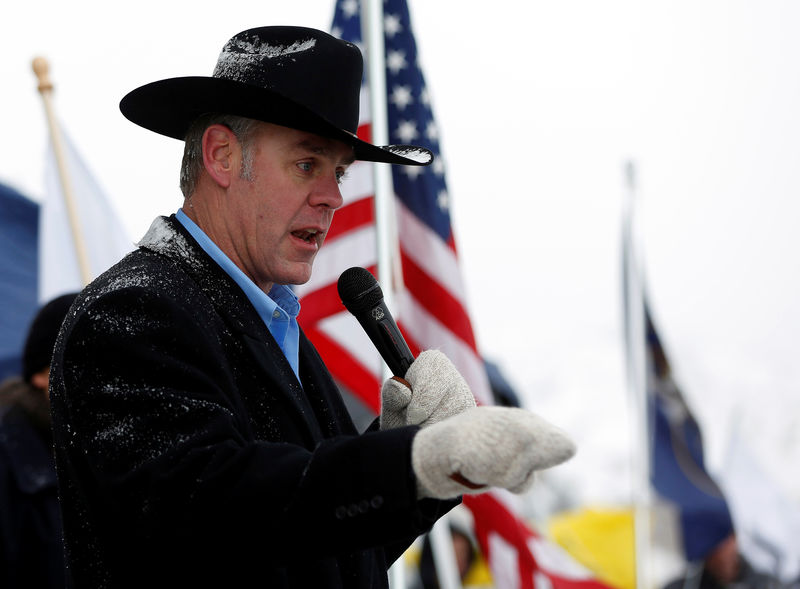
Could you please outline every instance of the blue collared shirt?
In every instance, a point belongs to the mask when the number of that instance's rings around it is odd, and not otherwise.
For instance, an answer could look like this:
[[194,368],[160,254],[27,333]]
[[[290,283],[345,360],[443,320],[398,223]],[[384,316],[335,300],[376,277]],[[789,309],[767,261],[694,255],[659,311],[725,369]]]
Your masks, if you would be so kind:
[[176,218],[189,232],[203,249],[238,285],[252,304],[282,350],[299,381],[299,329],[297,321],[300,305],[296,296],[288,286],[275,283],[267,295],[231,261],[228,257],[180,208],[176,214]]

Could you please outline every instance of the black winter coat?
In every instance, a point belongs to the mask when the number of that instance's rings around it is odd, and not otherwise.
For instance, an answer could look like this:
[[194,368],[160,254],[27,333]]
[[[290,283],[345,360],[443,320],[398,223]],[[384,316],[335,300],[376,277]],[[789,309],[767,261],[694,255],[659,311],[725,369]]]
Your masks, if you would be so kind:
[[175,219],[157,218],[139,248],[82,291],[65,322],[51,368],[51,396],[56,454],[68,564],[75,587],[245,587],[362,588],[387,587],[387,566],[455,502],[417,501],[410,457],[415,427],[358,435],[327,369],[309,341],[300,334],[300,382],[244,293],[207,255]]

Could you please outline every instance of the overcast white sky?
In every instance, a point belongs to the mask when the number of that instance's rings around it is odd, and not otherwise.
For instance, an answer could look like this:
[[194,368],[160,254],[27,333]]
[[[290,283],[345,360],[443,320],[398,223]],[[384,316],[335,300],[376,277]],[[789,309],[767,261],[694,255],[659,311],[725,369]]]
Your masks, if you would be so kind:
[[[507,0],[479,3],[409,0],[418,47],[440,129],[457,237],[475,327],[482,352],[500,364],[534,410],[569,429],[579,442],[579,455],[558,472],[587,501],[625,501],[629,437],[621,332],[619,244],[624,162],[631,157],[637,164],[646,270],[653,310],[681,384],[704,429],[711,468],[720,469],[732,426],[736,421],[771,475],[800,505],[800,367],[796,352],[800,318],[799,212],[800,176],[800,5],[790,0],[628,1],[564,0],[557,2]],[[181,203],[176,179],[182,144],[131,125],[118,111],[119,98],[136,86],[165,77],[210,74],[223,43],[239,30],[270,24],[296,24],[329,29],[334,0],[193,2],[143,0],[125,7],[101,1],[36,2],[17,3],[0,22],[3,135],[0,141],[0,180],[37,199],[42,195],[46,125],[30,62],[38,54],[51,60],[57,114],[123,219],[133,241],[142,235],[155,215],[172,213]]]

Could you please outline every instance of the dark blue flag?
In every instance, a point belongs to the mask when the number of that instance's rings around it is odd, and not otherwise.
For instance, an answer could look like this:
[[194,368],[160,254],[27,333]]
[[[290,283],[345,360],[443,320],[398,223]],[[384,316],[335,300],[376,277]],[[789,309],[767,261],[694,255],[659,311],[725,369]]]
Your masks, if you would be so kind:
[[685,557],[690,561],[703,560],[714,547],[734,531],[732,521],[725,497],[706,469],[704,461],[702,436],[699,426],[672,377],[670,366],[646,305],[645,314],[647,334],[647,383],[651,452],[651,483],[659,495],[675,505],[679,511]]
[[22,348],[29,324],[38,307],[38,233],[39,205],[7,186],[0,184],[0,380],[19,373]]

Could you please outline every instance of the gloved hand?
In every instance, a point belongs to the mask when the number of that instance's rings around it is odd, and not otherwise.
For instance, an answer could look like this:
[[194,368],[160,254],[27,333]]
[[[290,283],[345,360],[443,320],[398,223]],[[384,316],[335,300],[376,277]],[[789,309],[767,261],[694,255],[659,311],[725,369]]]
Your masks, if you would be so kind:
[[476,406],[474,397],[466,382],[448,358],[439,350],[428,350],[421,353],[410,366],[405,376],[406,384],[395,377],[387,380],[382,387],[381,398],[380,430],[384,430],[409,425],[418,425],[425,427]]
[[517,408],[495,407],[476,407],[419,431],[412,444],[412,465],[417,478],[418,497],[454,498],[459,495],[486,491],[491,486],[504,488],[516,493],[525,492],[533,483],[535,471],[551,467],[565,461],[574,455],[576,447],[565,432],[529,411]]

